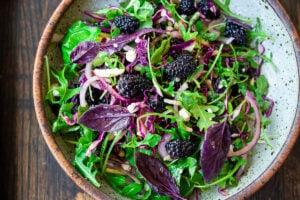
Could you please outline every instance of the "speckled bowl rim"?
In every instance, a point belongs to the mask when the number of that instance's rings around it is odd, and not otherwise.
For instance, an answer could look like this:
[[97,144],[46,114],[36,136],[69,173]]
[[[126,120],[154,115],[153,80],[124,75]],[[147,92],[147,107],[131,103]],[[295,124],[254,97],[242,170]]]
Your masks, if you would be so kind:
[[[37,119],[44,138],[52,154],[62,168],[71,179],[84,191],[96,199],[110,199],[110,197],[105,194],[99,189],[95,187],[82,177],[66,158],[63,154],[55,140],[45,112],[42,91],[43,67],[44,55],[45,55],[56,25],[64,13],[70,6],[74,0],[63,0],[61,2],[51,17],[44,30],[38,47],[35,59],[33,75],[33,93],[34,103]],[[275,173],[283,163],[292,149],[297,139],[300,129],[300,91],[298,94],[297,109],[291,129],[285,142],[276,157],[263,173],[249,185],[234,195],[229,198],[231,199],[244,199],[250,196],[262,187]],[[274,10],[287,30],[293,42],[293,46],[296,57],[298,69],[298,75],[299,77],[300,59],[300,42],[298,34],[287,13],[278,0],[269,0],[267,1]]]

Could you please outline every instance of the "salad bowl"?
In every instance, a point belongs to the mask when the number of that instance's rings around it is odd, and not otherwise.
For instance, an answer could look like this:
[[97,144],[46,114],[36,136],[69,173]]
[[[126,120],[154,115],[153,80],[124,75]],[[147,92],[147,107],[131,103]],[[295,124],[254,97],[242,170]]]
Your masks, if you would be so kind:
[[[257,144],[250,159],[244,176],[241,177],[238,186],[226,189],[229,195],[223,196],[217,192],[217,188],[213,187],[199,195],[201,199],[243,199],[250,196],[265,184],[275,173],[287,157],[297,139],[299,133],[300,123],[300,96],[299,92],[300,62],[300,43],[298,35],[286,12],[277,0],[262,1],[260,0],[250,0],[246,1],[232,0],[230,6],[231,10],[240,15],[254,20],[259,17],[266,33],[274,39],[265,41],[264,46],[266,50],[265,54],[270,56],[277,67],[277,71],[273,69],[269,63],[264,64],[262,71],[269,83],[269,89],[268,96],[272,98],[275,103],[272,115],[270,116],[271,124],[267,129],[271,139],[272,148],[268,147],[264,144]],[[33,80],[33,89],[35,108],[38,121],[45,140],[50,150],[57,161],[70,178],[82,189],[96,199],[126,199],[113,190],[104,180],[100,180],[101,187],[97,188],[87,181],[72,165],[75,152],[71,144],[66,141],[61,134],[54,134],[48,121],[49,116],[52,112],[44,104],[47,91],[47,71],[45,66],[44,57],[47,56],[50,66],[60,66],[63,62],[59,42],[61,36],[65,35],[70,25],[73,22],[79,19],[85,19],[84,11],[95,11],[110,5],[118,5],[119,1],[97,0],[62,0],[47,24],[39,44],[34,65]]]

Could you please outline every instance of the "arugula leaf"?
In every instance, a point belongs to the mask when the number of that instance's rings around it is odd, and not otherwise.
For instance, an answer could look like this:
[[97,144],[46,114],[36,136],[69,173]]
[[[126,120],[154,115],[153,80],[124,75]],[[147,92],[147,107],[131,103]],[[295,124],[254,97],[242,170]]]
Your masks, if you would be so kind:
[[95,41],[101,31],[96,27],[92,27],[85,24],[80,20],[74,22],[70,28],[69,28],[67,33],[64,38],[62,44],[62,53],[64,62],[67,64],[71,63],[70,56],[70,55],[72,51],[80,42],[87,41]]
[[168,39],[164,40],[161,42],[161,46],[155,50],[152,56],[151,57],[151,63],[154,64],[155,64],[161,61],[163,57],[167,52],[168,54],[168,52],[170,48],[170,42],[171,38],[169,37]]
[[248,19],[241,17],[230,11],[229,6],[229,2],[231,2],[227,0],[224,5],[220,0],[214,0],[214,2],[225,14],[235,18],[243,22],[250,23],[253,21],[250,19]]
[[67,117],[72,118],[73,114],[72,116],[71,109],[72,109],[74,104],[72,102],[70,103],[62,104],[62,105],[59,110],[59,114],[56,120],[53,124],[52,126],[52,130],[54,133],[60,131],[64,133],[65,132],[73,132],[79,130],[80,127],[78,126],[70,126],[66,123],[64,119],[62,119],[61,115],[65,116],[69,116]]
[[219,35],[215,33],[205,33],[201,35],[203,39],[210,41],[214,41],[218,39]]
[[146,0],[145,1],[135,0],[130,0],[124,3],[121,3],[121,9],[125,11],[131,15],[132,16],[136,17],[140,22],[140,29],[143,28],[151,28],[153,24],[152,21],[152,16],[154,13],[154,8],[150,2]]
[[190,111],[197,120],[198,120],[197,125],[199,127],[200,131],[205,130],[205,131],[212,125],[216,123],[216,122],[212,121],[215,116],[214,112],[216,112],[220,109],[216,106],[208,105],[210,106],[202,105],[194,105],[192,109]]
[[175,164],[170,165],[169,168],[172,175],[172,177],[174,177],[177,184],[180,185],[181,176],[185,169],[187,169],[191,177],[193,177],[195,173],[197,166],[198,168],[197,160],[195,158],[191,157],[188,157],[184,160],[180,160]]
[[138,138],[134,135],[129,143],[125,144],[122,145],[123,148],[135,148],[142,145],[146,145],[152,148],[156,146],[160,142],[161,138],[161,136],[156,134],[147,133],[145,137],[142,141],[138,142],[137,139]]
[[184,40],[185,41],[191,40],[192,39],[196,39],[196,38],[198,34],[198,32],[195,32],[197,31],[191,33],[189,28],[187,31],[184,26],[180,26],[179,29],[180,33]]
[[122,189],[121,194],[122,194],[129,197],[135,197],[137,194],[138,193],[143,189],[143,184],[139,184],[134,182],[135,183],[132,183],[126,186]]
[[267,80],[265,76],[263,75],[262,75],[258,77],[256,81],[256,88],[257,86],[256,92],[260,94],[261,95],[266,95],[268,92],[269,85]]
[[99,158],[95,157],[96,156],[92,153],[90,158],[85,155],[86,152],[88,148],[92,142],[94,138],[94,132],[87,129],[84,130],[84,134],[78,141],[75,153],[75,158],[73,162],[73,166],[79,170],[81,174],[85,177],[93,184],[97,187],[100,187],[100,183],[97,181],[96,176],[98,172],[98,170],[93,168],[98,161],[99,163]]
[[[57,104],[61,105],[61,104],[65,103],[75,95],[79,93],[80,89],[79,87],[77,88],[69,89],[68,86],[69,86],[67,78],[65,76],[67,68],[65,66],[61,71],[55,70],[57,69],[52,69],[52,74],[58,81],[60,85],[60,86],[53,87],[52,89],[48,91],[46,98],[46,100],[49,100],[51,104]],[[57,92],[59,94],[58,101],[57,98],[53,98],[53,92]]]

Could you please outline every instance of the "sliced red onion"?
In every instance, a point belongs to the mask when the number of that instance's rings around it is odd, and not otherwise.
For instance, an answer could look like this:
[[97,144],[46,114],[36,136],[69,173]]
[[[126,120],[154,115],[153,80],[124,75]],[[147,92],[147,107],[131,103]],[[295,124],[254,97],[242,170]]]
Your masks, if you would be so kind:
[[230,21],[242,27],[251,31],[252,29],[253,31],[253,27],[250,25],[240,21],[240,20],[237,19],[233,17],[226,15],[224,16]]
[[[255,76],[258,77],[259,77],[261,73],[261,69],[263,62],[263,58],[259,57],[258,56],[257,65],[258,63],[258,68],[255,72]],[[258,54],[259,52],[262,56],[263,55],[265,51],[265,47],[263,45],[261,41],[260,44],[259,42],[257,48]]]
[[106,132],[102,132],[99,136],[97,140],[93,141],[86,152],[85,156],[86,155],[88,157],[90,157],[93,150],[97,148],[97,147],[102,141],[104,137],[105,133]]
[[80,89],[80,106],[83,107],[87,106],[87,103],[85,98],[86,94],[88,88],[93,82],[101,80],[100,79],[100,77],[94,76],[90,78],[83,84],[83,85]]
[[175,54],[182,51],[183,50],[195,44],[195,40],[191,39],[193,40],[189,40],[185,42],[179,43],[181,44],[176,44],[171,46],[170,49],[171,54]]
[[64,116],[62,115],[64,114],[60,113],[61,118],[70,126],[72,126],[76,124],[78,112],[77,112],[73,115],[72,120],[73,121],[70,120],[68,116]]
[[170,134],[164,134],[159,144],[158,145],[158,152],[160,156],[161,156],[164,161],[170,161],[171,159],[170,155],[167,153],[166,148],[167,147],[165,147],[167,143],[171,140],[172,135]]
[[229,151],[227,156],[229,157],[240,156],[245,154],[252,150],[258,141],[260,137],[261,133],[261,119],[259,110],[256,99],[255,98],[251,93],[251,92],[247,90],[246,93],[245,99],[252,107],[254,111],[256,119],[255,124],[255,132],[251,141],[251,142],[244,147],[240,150],[233,152],[234,151]]
[[103,90],[107,90],[109,94],[110,94],[115,97],[115,98],[124,102],[127,102],[128,103],[136,101],[136,99],[128,99],[123,97],[116,91],[112,88],[112,86],[107,83],[104,78],[102,78],[98,77],[100,89]]
[[172,37],[173,38],[182,38],[182,37],[179,31],[173,31],[169,33]]
[[229,195],[229,193],[225,191],[225,190],[220,187],[218,187],[218,191],[221,195],[225,197]]
[[188,90],[188,85],[185,81],[185,83],[181,85],[179,89],[176,91],[180,92],[185,91],[187,88]]
[[102,17],[96,14],[88,12],[89,11],[84,11],[84,14],[100,22],[101,22],[107,18],[103,17]]
[[115,69],[95,69],[94,72],[95,75],[102,78],[108,78],[118,76],[124,73],[125,71],[125,69],[113,68]]
[[175,20],[172,18],[172,14],[166,9],[162,7],[153,15],[152,19],[154,23],[154,24],[158,24],[164,22],[168,20],[174,24],[175,24]]
[[274,105],[274,101],[273,100],[269,98],[264,95],[262,97],[264,100],[269,102],[270,104],[269,108],[265,111],[264,110],[262,114],[265,114],[267,118],[268,117],[272,114],[272,112]]
[[[85,75],[87,79],[90,79],[92,76],[92,62],[88,63],[87,62],[85,69]],[[95,88],[100,89],[100,88],[98,84],[93,82],[93,83],[90,84]]]

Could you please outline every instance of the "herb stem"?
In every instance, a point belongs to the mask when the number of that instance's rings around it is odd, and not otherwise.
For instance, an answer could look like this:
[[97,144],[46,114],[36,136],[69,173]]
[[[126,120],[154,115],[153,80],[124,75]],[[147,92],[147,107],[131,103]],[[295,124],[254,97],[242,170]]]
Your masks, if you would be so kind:
[[150,38],[148,38],[147,53],[148,60],[149,64],[149,68],[152,79],[153,84],[158,94],[163,97],[162,91],[161,90],[161,86],[158,84],[155,74],[154,74],[151,62],[150,53]]
[[119,131],[115,137],[109,148],[107,153],[105,159],[102,169],[102,173],[104,173],[106,168],[107,163],[113,148],[118,141],[124,136],[125,132],[123,131]]
[[45,58],[45,61],[47,73],[47,79],[48,87],[48,91],[50,91],[51,87],[50,72],[50,70],[48,58],[47,56],[43,57]]
[[241,167],[243,163],[242,161],[244,160],[240,161],[235,165],[235,166],[233,170],[225,176],[219,179],[214,182],[208,184],[200,185],[196,185],[193,187],[203,189],[208,188],[212,186],[217,185],[217,184],[222,182],[228,179],[233,176],[236,171],[240,168],[240,165]]
[[218,52],[218,53],[213,63],[203,78],[200,83],[201,84],[206,80],[211,73],[215,66],[221,54],[222,50],[224,46],[224,44],[221,44],[219,49]]
[[214,0],[214,3],[226,14],[235,18],[239,19],[239,20],[247,23],[251,23],[252,21],[251,19],[247,19],[239,16],[238,15],[233,13],[234,12],[231,12],[226,2],[225,6],[223,3],[222,4],[220,0]]

